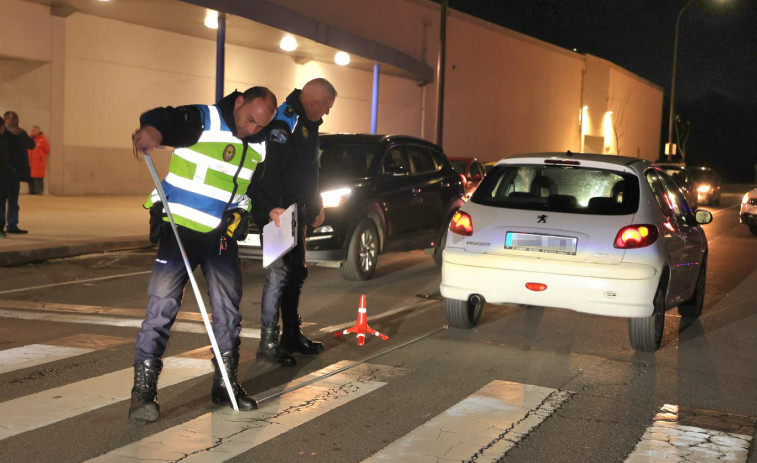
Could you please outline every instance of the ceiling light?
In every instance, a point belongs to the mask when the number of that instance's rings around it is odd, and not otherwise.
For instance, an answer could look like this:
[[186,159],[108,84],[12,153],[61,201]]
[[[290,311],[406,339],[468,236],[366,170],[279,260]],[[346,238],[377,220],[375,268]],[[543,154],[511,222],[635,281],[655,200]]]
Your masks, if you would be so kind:
[[293,51],[297,49],[298,45],[296,40],[292,35],[287,35],[282,38],[280,42],[280,48],[285,51]]
[[335,55],[334,59],[335,63],[342,66],[347,65],[350,63],[350,57],[348,53],[342,51],[338,51]]
[[207,10],[204,22],[205,26],[212,29],[218,29],[218,12],[214,10]]

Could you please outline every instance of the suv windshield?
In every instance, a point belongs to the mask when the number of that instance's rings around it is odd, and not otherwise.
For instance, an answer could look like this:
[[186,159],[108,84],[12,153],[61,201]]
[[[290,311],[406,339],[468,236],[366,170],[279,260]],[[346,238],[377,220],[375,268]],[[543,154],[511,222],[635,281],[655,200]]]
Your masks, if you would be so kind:
[[367,176],[372,162],[375,156],[375,148],[369,145],[336,143],[330,144],[323,139],[320,147],[318,163],[319,167],[319,174],[323,176],[331,176],[345,178],[362,178]]
[[556,166],[528,165],[509,165],[505,164],[493,169],[485,178],[470,200],[476,203],[506,208],[585,214],[622,215],[634,213],[638,209],[639,197],[639,187],[638,178],[632,174],[598,169]]

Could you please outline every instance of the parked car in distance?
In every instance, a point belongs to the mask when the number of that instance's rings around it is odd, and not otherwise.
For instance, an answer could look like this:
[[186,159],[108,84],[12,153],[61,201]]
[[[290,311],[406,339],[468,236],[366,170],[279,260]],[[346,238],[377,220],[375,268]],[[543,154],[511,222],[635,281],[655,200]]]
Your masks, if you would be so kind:
[[745,194],[742,198],[739,215],[740,222],[748,226],[752,234],[757,236],[757,188],[754,188]]
[[[325,220],[318,228],[308,227],[306,243],[308,261],[325,263],[340,267],[343,278],[350,280],[367,280],[373,276],[380,254],[387,252],[434,248],[434,259],[441,264],[441,251],[451,217],[463,203],[463,185],[460,176],[453,170],[440,146],[415,137],[399,135],[334,134],[321,136],[318,159],[320,188],[324,206]],[[261,258],[261,235],[257,227],[252,226],[247,238],[240,242],[240,258]]]
[[676,307],[683,317],[696,318],[701,314],[705,293],[708,243],[701,225],[712,222],[712,213],[703,209],[692,211],[678,186],[662,169],[646,160],[628,157],[565,152],[518,155],[506,158],[493,168],[470,199],[453,217],[443,253],[441,293],[445,300],[445,316],[451,327],[472,328],[480,319],[484,304],[518,304],[566,309],[592,314],[628,318],[630,345],[637,351],[655,351],[661,344],[666,310]]
[[664,163],[657,163],[676,183],[681,189],[688,203],[692,208],[696,208],[698,205],[698,194],[694,178],[690,172],[686,167],[685,163]]
[[474,157],[468,157],[448,156],[448,159],[455,171],[462,175],[464,182],[466,199],[470,197],[486,174],[486,170],[483,164]]
[[721,194],[721,180],[719,175],[712,169],[708,167],[692,167],[688,166],[684,168],[690,173],[693,180],[694,186],[697,192],[698,204],[705,205],[719,205]]

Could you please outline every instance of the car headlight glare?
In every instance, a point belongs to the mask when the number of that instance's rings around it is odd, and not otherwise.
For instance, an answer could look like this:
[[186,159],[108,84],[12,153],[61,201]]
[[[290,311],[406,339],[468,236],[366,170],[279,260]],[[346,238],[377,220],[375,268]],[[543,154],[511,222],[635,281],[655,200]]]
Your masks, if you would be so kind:
[[329,208],[338,207],[345,203],[349,197],[351,193],[351,188],[342,188],[323,192],[321,194],[324,208]]
[[699,186],[698,185],[697,191],[700,193],[707,193],[711,190],[711,186],[708,184],[703,184]]

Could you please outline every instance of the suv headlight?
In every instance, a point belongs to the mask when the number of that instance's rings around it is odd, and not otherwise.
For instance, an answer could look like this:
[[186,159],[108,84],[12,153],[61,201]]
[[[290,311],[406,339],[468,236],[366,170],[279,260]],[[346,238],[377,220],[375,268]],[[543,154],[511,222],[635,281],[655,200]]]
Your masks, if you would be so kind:
[[323,205],[324,208],[334,207],[338,207],[345,203],[349,197],[352,191],[352,188],[341,188],[336,190],[325,191],[321,193]]

